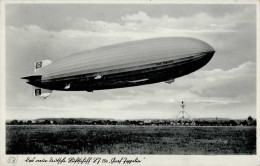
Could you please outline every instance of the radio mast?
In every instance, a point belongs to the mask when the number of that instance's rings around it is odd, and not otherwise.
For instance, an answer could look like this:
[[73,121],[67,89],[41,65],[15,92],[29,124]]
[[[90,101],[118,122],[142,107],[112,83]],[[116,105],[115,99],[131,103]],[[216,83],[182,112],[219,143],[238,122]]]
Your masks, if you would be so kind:
[[[181,106],[182,109],[181,110],[177,116],[176,119],[177,123],[180,119],[181,120],[181,124],[184,125],[185,121],[186,120],[193,122],[192,121],[192,120],[189,114],[185,111],[184,110],[185,105],[183,101],[182,101],[180,106]],[[185,117],[185,115],[187,115],[186,119]]]

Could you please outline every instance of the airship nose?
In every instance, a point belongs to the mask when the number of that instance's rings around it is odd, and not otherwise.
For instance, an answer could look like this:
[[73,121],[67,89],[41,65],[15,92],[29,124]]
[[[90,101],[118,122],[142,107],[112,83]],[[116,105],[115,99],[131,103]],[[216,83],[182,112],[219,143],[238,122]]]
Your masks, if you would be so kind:
[[212,58],[215,53],[216,52],[214,48],[208,44],[207,43],[208,47],[208,48],[206,52],[205,56],[208,56],[209,60]]
[[197,47],[204,56],[206,58],[210,60],[213,56],[216,51],[215,50],[210,44],[201,40],[197,39],[197,41],[195,41]]
[[194,50],[194,60],[198,60],[199,61],[195,62],[199,64],[197,65],[201,67],[207,64],[211,59],[215,53],[215,49],[209,44],[206,42],[199,39],[192,38],[188,38],[187,41],[189,48],[191,48],[191,50]]
[[207,56],[208,61],[210,61],[214,54],[215,54],[215,50],[213,51],[207,52],[205,56]]
[[215,53],[215,51],[209,44],[209,49],[208,49],[202,53],[203,55],[202,62],[203,60],[204,65],[208,63],[212,58]]
[[215,49],[208,43],[201,40],[199,40],[197,41],[198,45],[198,48],[202,49],[201,50],[201,51],[206,52],[215,52]]

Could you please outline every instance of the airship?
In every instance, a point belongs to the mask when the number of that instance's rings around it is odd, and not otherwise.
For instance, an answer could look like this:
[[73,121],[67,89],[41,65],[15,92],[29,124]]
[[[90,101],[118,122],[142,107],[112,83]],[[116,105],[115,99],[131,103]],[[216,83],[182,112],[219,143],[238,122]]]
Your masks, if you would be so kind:
[[99,90],[130,87],[156,83],[162,82],[171,83],[177,78],[191,73],[199,69],[208,63],[214,55],[215,51],[212,46],[202,40],[186,37],[162,37],[126,42],[97,48],[74,54],[53,62],[49,60],[43,60],[34,62],[34,70],[32,76],[22,77],[22,79],[27,79],[27,83],[33,86],[33,95],[45,98],[49,96],[53,90],[64,91],[84,91],[91,92]]

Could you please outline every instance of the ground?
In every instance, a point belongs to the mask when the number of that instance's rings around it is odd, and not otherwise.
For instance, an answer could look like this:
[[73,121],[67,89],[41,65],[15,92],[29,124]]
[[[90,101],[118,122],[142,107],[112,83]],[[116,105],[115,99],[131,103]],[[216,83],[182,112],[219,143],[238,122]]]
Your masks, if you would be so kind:
[[206,155],[209,154],[256,154],[256,128],[254,127],[231,126],[225,127],[207,127],[189,126],[185,127],[179,126],[96,126],[74,125],[26,125],[22,126],[6,126],[6,153],[9,154],[177,154],[181,155],[198,154]]

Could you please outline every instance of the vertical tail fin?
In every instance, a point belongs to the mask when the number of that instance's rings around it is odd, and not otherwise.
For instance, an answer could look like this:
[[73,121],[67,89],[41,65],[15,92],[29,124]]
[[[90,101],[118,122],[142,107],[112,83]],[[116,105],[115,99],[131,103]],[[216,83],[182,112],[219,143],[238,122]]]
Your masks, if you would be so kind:
[[[52,90],[40,88],[35,86],[32,86],[33,92],[33,96],[38,96],[42,97],[46,99],[48,97],[49,97],[52,92]],[[44,60],[35,62],[34,61],[34,65],[33,72],[35,72],[44,67],[52,63],[50,60]],[[39,74],[38,72],[37,74]]]
[[50,60],[44,60],[40,61],[34,62],[33,75],[25,77],[20,78],[22,79],[26,79],[28,80],[27,83],[33,86],[32,87],[33,96],[39,96],[45,98],[47,98],[52,92],[52,90],[48,89],[41,88],[35,86],[41,86],[42,84],[42,75],[41,71],[37,71],[44,67],[52,63]]
[[44,60],[40,61],[34,62],[34,72],[35,72],[40,69],[52,63],[52,61],[48,60]]
[[49,97],[52,92],[52,90],[40,88],[35,86],[31,86],[33,87],[33,96],[39,96],[45,98]]

